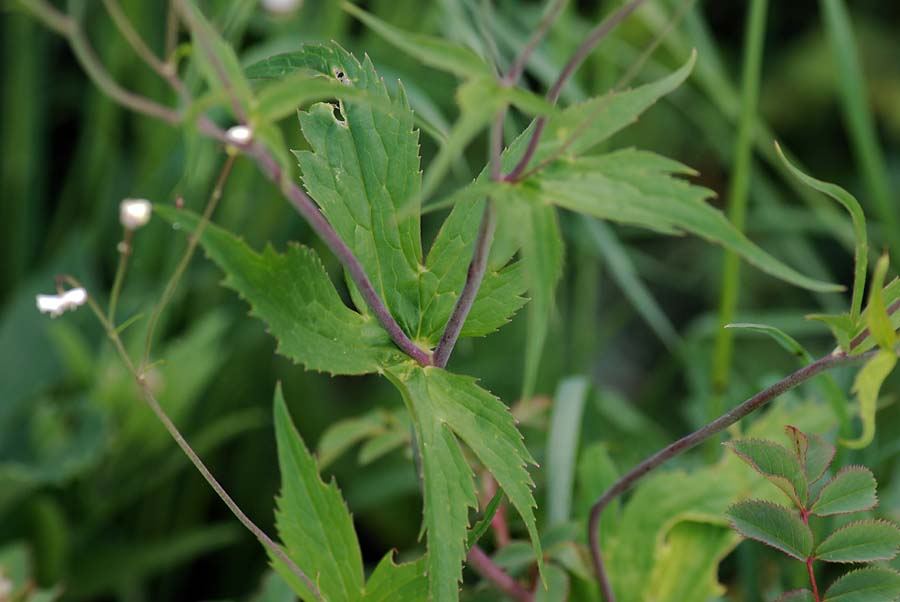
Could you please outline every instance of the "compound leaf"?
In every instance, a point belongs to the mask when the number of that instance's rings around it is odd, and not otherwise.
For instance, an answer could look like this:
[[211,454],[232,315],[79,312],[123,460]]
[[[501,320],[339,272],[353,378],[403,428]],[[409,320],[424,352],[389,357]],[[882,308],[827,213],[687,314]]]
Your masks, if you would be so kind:
[[[311,369],[338,374],[363,374],[378,372],[383,365],[398,361],[403,356],[392,344],[387,334],[373,318],[359,314],[344,305],[314,251],[299,245],[291,245],[285,254],[277,253],[269,246],[259,255],[242,241],[219,227],[209,223],[199,241],[206,253],[226,274],[225,285],[233,289],[251,304],[253,314],[263,320],[278,342],[278,352]],[[153,211],[188,232],[194,232],[200,222],[195,213],[159,205]]]
[[804,467],[808,483],[813,484],[823,476],[833,461],[836,451],[833,445],[815,434],[807,435],[795,427],[789,425],[784,429],[792,443],[795,453]]
[[[315,460],[305,446],[292,421],[279,385],[274,397],[274,415],[279,464],[282,477],[282,488],[277,500],[276,527],[289,556],[316,584],[326,600],[362,600],[364,580],[362,557],[350,514],[335,483],[327,485],[320,478]],[[312,599],[312,592],[272,554],[272,561],[276,569],[292,586],[299,596]]]
[[891,560],[896,556],[900,545],[900,530],[892,523],[882,520],[864,520],[851,523],[839,529],[818,545],[815,554],[817,559],[829,562],[842,563],[862,563]]
[[870,470],[862,466],[850,466],[841,470],[823,486],[817,498],[810,508],[811,513],[820,516],[852,513],[871,509],[876,506],[878,502],[876,492],[877,483],[874,476]]
[[756,540],[775,548],[796,559],[805,560],[813,551],[813,535],[808,525],[804,524],[797,514],[784,507],[768,502],[756,500],[747,500],[733,505],[725,512],[735,530],[745,537]]

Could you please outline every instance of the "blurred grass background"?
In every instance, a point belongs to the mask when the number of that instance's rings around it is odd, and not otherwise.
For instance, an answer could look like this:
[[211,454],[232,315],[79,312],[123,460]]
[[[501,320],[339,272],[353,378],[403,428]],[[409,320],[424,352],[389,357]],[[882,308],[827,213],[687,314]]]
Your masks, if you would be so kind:
[[[55,274],[74,273],[100,299],[109,291],[117,263],[118,200],[134,196],[201,209],[223,158],[214,145],[118,108],[89,83],[63,41],[8,3],[3,4],[0,115],[0,551],[26,555],[40,585],[65,584],[64,600],[186,600],[243,598],[258,588],[266,557],[193,471],[137,396],[98,326],[84,310],[53,321],[34,310],[34,294],[52,291]],[[829,202],[796,187],[772,161],[772,136],[785,143],[812,174],[851,189],[867,209],[874,249],[891,248],[898,261],[900,154],[900,3],[889,0],[843,1],[770,2],[759,92],[760,120],[751,164],[747,232],[758,244],[810,275],[849,284],[852,264],[850,223]],[[702,422],[707,411],[723,252],[699,240],[672,238],[572,218],[563,221],[568,242],[566,271],[538,389],[550,396],[563,376],[587,373],[596,385],[582,440],[605,440],[622,467]],[[304,371],[273,354],[274,342],[236,296],[218,286],[221,274],[198,254],[162,322],[153,356],[167,360],[157,370],[159,397],[215,473],[249,515],[271,532],[273,501],[278,482],[269,409],[275,381],[281,380],[300,432],[312,447],[329,424],[375,407],[399,407],[396,393],[378,378],[334,378]],[[700,171],[698,181],[720,193],[716,203],[725,208],[737,131],[742,55],[748,2],[699,2],[647,63],[636,80],[653,79],[698,47],[701,61],[687,85],[610,143],[614,146],[641,146],[678,159]],[[277,17],[250,0],[201,2],[247,63],[306,42],[336,40],[359,55],[367,52],[389,84],[401,78],[418,113],[444,131],[453,123],[455,81],[402,55],[347,16],[336,1],[307,0],[293,13]],[[354,514],[367,562],[377,561],[388,549],[416,550],[419,506],[415,476],[408,455],[395,451],[362,470],[351,453],[330,465]],[[400,28],[443,34],[489,54],[511,57],[540,17],[542,3],[517,0],[372,0],[361,5]],[[214,219],[255,246],[297,240],[318,248],[335,274],[339,268],[298,217],[247,160],[238,160]],[[807,294],[745,266],[742,272],[737,318],[780,326],[820,353],[834,345],[825,328],[802,319],[807,312],[844,310],[848,298]],[[681,3],[655,0],[600,45],[562,97],[566,103],[609,90],[668,21]],[[138,233],[119,315],[149,314],[183,251],[186,237],[157,220]],[[524,320],[517,319],[497,335],[461,342],[451,368],[476,376],[509,404],[519,391]],[[171,102],[167,89],[134,55],[97,2],[88,2],[84,22],[102,60],[123,86]],[[582,0],[571,4],[528,68],[527,83],[542,91],[586,31],[617,3]],[[732,405],[794,364],[767,340],[740,337],[723,403]],[[878,473],[886,512],[900,518],[899,419],[894,405],[882,410],[877,443],[857,456]],[[167,3],[123,0],[123,7],[152,48],[162,49]],[[480,138],[460,160],[444,191],[470,178],[485,161],[486,140]],[[725,562],[724,576],[733,583],[748,584],[747,564]],[[545,436],[540,423],[524,432],[539,460]],[[282,124],[291,148],[304,147],[294,118]],[[139,351],[146,319],[129,328],[127,339]],[[435,153],[435,140],[422,134],[423,167]],[[426,216],[426,239],[435,232],[443,213]]]

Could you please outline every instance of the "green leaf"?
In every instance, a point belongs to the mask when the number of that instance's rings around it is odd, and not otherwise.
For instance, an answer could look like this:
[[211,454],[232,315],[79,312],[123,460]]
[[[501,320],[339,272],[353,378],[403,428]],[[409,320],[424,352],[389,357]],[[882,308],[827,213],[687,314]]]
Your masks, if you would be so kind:
[[388,42],[417,60],[429,66],[466,78],[478,75],[494,76],[490,68],[479,56],[469,49],[444,39],[402,30],[393,26],[352,4],[346,2],[341,5],[345,10],[365,24]]
[[863,563],[891,560],[896,556],[900,547],[900,530],[892,523],[882,520],[863,520],[851,523],[839,529],[818,545],[815,554],[817,559],[829,562],[842,563],[858,562]]
[[844,514],[868,510],[876,506],[878,502],[876,492],[877,484],[874,476],[868,468],[861,466],[850,466],[841,470],[823,486],[817,498],[810,508],[810,512],[818,516],[825,516],[837,514]]
[[540,545],[533,509],[535,505],[531,490],[533,484],[525,466],[533,461],[507,408],[496,398],[476,385],[474,379],[450,373],[435,367],[423,368],[408,362],[385,372],[400,391],[413,419],[421,457],[424,494],[425,527],[428,534],[428,552],[426,572],[429,576],[429,595],[436,600],[457,600],[468,527],[468,509],[477,507],[472,471],[465,459],[457,441],[459,436],[492,475],[522,518],[529,533],[540,565]]
[[706,202],[712,192],[674,177],[673,174],[693,174],[692,170],[681,164],[649,152],[627,149],[596,157],[581,158],[551,166],[532,179],[544,198],[559,206],[598,218],[642,227],[668,234],[691,233],[732,250],[763,271],[795,285],[817,291],[837,291],[843,287],[817,281],[804,276],[763,251],[734,227],[722,213]]
[[[852,349],[853,354],[861,354],[877,345],[871,334],[866,327],[870,320],[870,316],[872,309],[867,307],[862,314],[862,318],[856,329],[849,333],[848,338],[857,339],[857,345]],[[891,282],[882,289],[882,296],[887,307],[893,308],[900,299],[900,278],[894,278]],[[895,331],[900,328],[900,311],[893,311],[890,316],[890,322],[892,327]]]
[[805,589],[800,589],[787,592],[778,597],[774,602],[815,602],[815,598],[812,591]]
[[[337,99],[342,101],[353,100],[369,104],[381,111],[392,113],[394,108],[390,102],[379,96],[362,89],[344,83],[331,74],[319,74],[302,68],[287,76],[262,88],[258,94],[254,115],[266,121],[276,121],[295,113],[300,106],[310,102]],[[286,55],[278,55],[265,60],[269,68],[276,69],[271,66],[281,59],[287,61],[297,54],[306,55],[301,51],[297,53],[290,53]],[[255,69],[252,65],[247,72],[260,73],[266,72],[262,67]]]
[[831,585],[825,593],[823,602],[895,602],[900,595],[900,573],[890,569],[881,567],[869,567],[850,572],[846,574]]
[[805,471],[796,455],[792,454],[788,449],[772,441],[761,439],[736,439],[724,444],[744,461],[783,491],[789,496],[796,506],[805,507],[808,497],[808,486]]
[[[276,527],[288,555],[317,585],[323,597],[328,600],[359,600],[363,598],[364,577],[361,553],[350,514],[335,483],[327,485],[320,478],[315,460],[306,448],[291,419],[279,385],[275,390],[274,403],[274,418],[280,471],[282,478],[281,492],[277,500]],[[305,584],[276,557],[270,553],[274,567],[292,586],[299,596],[309,599],[313,597]]]
[[[692,71],[696,57],[693,53],[690,59],[678,70],[659,80],[628,91],[610,93],[569,107],[547,119],[543,135],[529,166],[533,167],[560,156],[575,157],[583,154],[622,129],[636,121],[639,115],[683,83]],[[512,169],[524,154],[534,128],[533,124],[512,143],[504,156],[504,170]]]
[[546,589],[539,584],[535,589],[534,602],[567,602],[570,598],[570,578],[567,572],[561,567],[555,564],[547,564],[545,568],[546,582]]
[[833,461],[836,451],[833,445],[815,434],[807,435],[795,427],[788,425],[785,430],[792,443],[795,452],[804,467],[808,483],[813,484],[823,476]]
[[396,600],[408,600],[413,601],[426,600],[428,591],[428,580],[424,572],[425,562],[424,558],[412,563],[395,564],[392,558],[393,552],[389,552],[381,560],[366,583],[363,601],[368,602],[392,602]]
[[884,282],[889,264],[889,257],[884,253],[878,260],[871,284],[871,291],[867,308],[867,322],[870,333],[879,347],[886,351],[893,353],[898,338],[887,311],[883,293]]
[[488,503],[484,510],[482,517],[470,530],[467,537],[467,548],[471,549],[488,530],[494,517],[499,509],[503,498],[503,492],[498,490]]
[[768,335],[786,351],[791,354],[799,358],[806,363],[810,363],[815,360],[808,351],[795,339],[778,328],[770,325],[754,323],[733,323],[725,325],[725,328],[730,328],[748,330]]
[[[278,352],[302,364],[308,369],[325,371],[335,374],[361,374],[378,372],[384,365],[400,360],[401,353],[394,348],[387,334],[372,317],[360,315],[344,305],[315,253],[306,247],[293,244],[283,256],[269,247],[258,255],[242,241],[217,226],[209,224],[202,235],[200,242],[207,254],[226,274],[225,284],[236,291],[251,304],[253,314],[263,320],[278,341]],[[200,219],[193,213],[166,206],[155,206],[154,212],[187,232],[195,232]]]
[[324,469],[353,446],[362,441],[380,434],[385,431],[384,420],[385,411],[377,409],[365,414],[341,420],[332,424],[325,432],[320,439],[317,448],[318,461],[320,469]]
[[[838,342],[841,349],[846,352],[851,352],[850,345],[854,333],[858,327],[857,322],[853,321],[848,312],[841,314],[808,314],[805,319],[811,320],[820,321],[826,324],[832,332]],[[859,352],[858,348],[853,352]]]
[[844,446],[854,449],[860,449],[868,446],[874,438],[876,427],[876,417],[878,399],[881,387],[885,379],[890,375],[897,363],[897,356],[894,351],[880,350],[877,354],[867,361],[857,374],[853,384],[852,392],[857,395],[859,401],[862,430],[858,438],[851,440],[840,440]]
[[245,108],[251,104],[253,96],[252,90],[246,80],[239,61],[232,48],[218,33],[206,19],[203,14],[195,5],[193,0],[186,0],[177,4],[190,28],[192,35],[192,48],[200,72],[212,90],[222,92],[235,99]]
[[[428,253],[425,264],[427,270],[422,273],[420,279],[420,295],[423,300],[420,321],[414,338],[432,345],[437,343],[447,321],[452,313],[465,282],[486,200],[482,198],[472,198],[458,202],[445,220]],[[496,330],[508,322],[512,315],[522,307],[527,300],[524,296],[525,284],[520,263],[505,267],[489,263],[474,304],[466,320],[461,335],[466,337],[483,336]]]
[[654,569],[646,599],[656,602],[679,602],[708,600],[722,596],[726,589],[718,582],[718,566],[721,561],[735,546],[736,534],[726,527],[707,523],[690,521],[680,521],[669,532]]
[[547,503],[546,507],[547,521],[550,526],[570,520],[573,486],[576,467],[576,457],[579,445],[583,413],[589,390],[589,380],[584,377],[569,377],[560,383],[555,394],[547,440]]
[[866,272],[868,264],[868,246],[865,216],[861,206],[855,198],[845,190],[839,186],[810,177],[795,166],[786,158],[780,146],[776,143],[776,150],[783,163],[793,175],[807,186],[827,195],[842,205],[850,215],[853,225],[855,240],[855,268],[850,315],[850,320],[855,323],[859,320],[866,281]]
[[527,398],[533,393],[537,378],[543,348],[554,308],[556,286],[562,274],[564,248],[556,210],[525,188],[516,188],[496,201],[498,229],[503,228],[515,233],[518,238],[525,279],[531,299],[528,309],[528,327],[525,351],[525,369],[521,397]]
[[[300,113],[300,126],[312,150],[294,151],[302,171],[304,184],[330,223],[359,259],[379,295],[406,333],[413,331],[418,322],[419,274],[422,258],[418,207],[404,219],[398,219],[398,210],[418,194],[420,183],[418,147],[418,133],[413,127],[413,116],[402,88],[397,98],[392,100],[368,57],[361,65],[352,55],[336,44],[326,46],[308,46],[303,48],[308,62],[315,70],[340,72],[348,84],[392,103],[395,110],[390,114],[376,110],[368,103],[348,100],[340,103],[341,118],[335,117],[333,104],[324,103],[314,104],[308,111]],[[357,307],[363,309],[365,305],[351,284]]]
[[725,514],[730,520],[734,529],[745,537],[759,541],[781,551],[794,558],[805,561],[813,551],[813,536],[808,525],[804,524],[797,514],[784,507],[769,502],[754,500],[748,500],[732,505]]

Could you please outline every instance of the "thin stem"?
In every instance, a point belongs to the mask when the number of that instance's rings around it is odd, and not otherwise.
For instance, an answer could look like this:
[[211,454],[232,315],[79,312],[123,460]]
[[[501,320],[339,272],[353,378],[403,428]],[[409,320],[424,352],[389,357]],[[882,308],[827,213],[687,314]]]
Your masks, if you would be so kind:
[[540,22],[523,49],[502,81],[507,85],[515,85],[518,81],[525,69],[529,59],[549,30],[557,18],[562,9],[568,0],[551,0],[552,3],[545,13]]
[[111,291],[107,315],[108,320],[114,325],[116,324],[115,316],[118,300],[127,270],[128,260],[131,254],[132,248],[133,230],[124,227],[123,239],[120,244],[119,251],[119,260],[113,284]]
[[[814,597],[814,602],[820,602],[819,594],[813,566],[814,556],[811,556],[806,558],[805,562],[807,569],[809,579]],[[801,520],[808,526],[809,524],[809,511],[804,507],[800,507]]]
[[[468,267],[465,283],[452,313],[446,324],[433,355],[433,364],[442,368],[447,364],[480,288],[485,273],[496,226],[496,218],[491,198],[486,198],[481,222],[474,246],[472,258]],[[501,163],[503,124],[507,112],[505,107],[497,113],[491,132],[491,179],[498,182],[502,177]]]
[[599,528],[602,512],[611,501],[629,490],[642,478],[664,463],[714,436],[779,396],[826,370],[864,360],[878,352],[874,350],[858,355],[851,355],[842,351],[825,356],[814,362],[803,367],[755,395],[709,424],[669,445],[643,461],[613,484],[593,505],[591,509],[588,528],[588,538],[595,572],[606,602],[615,602],[615,596],[605,570],[602,558],[599,537]]
[[179,24],[177,16],[177,10],[175,6],[175,0],[169,0],[166,18],[165,43],[165,51],[164,55],[167,66],[171,66],[174,73],[174,55],[177,45]]
[[[244,513],[214,476],[165,412],[149,389],[144,374],[137,369],[127,352],[112,322],[108,321],[99,306],[92,297],[88,296],[88,305],[102,325],[108,337],[114,345],[122,361],[134,379],[145,401],[178,445],[215,492],[244,527],[254,535],[260,543],[285,564],[287,568],[299,578],[313,594],[318,601],[323,599],[316,585],[296,563],[260,528]],[[78,281],[68,275],[64,279],[73,287],[83,287]]]
[[490,581],[500,590],[515,600],[522,602],[533,602],[534,596],[493,562],[490,558],[478,545],[471,547],[467,555],[467,562],[469,566],[484,578]]
[[[754,140],[754,124],[757,110],[766,24],[767,0],[753,0],[749,8],[744,54],[740,113],[732,174],[728,195],[728,217],[735,229],[742,232],[745,226]],[[711,419],[723,412],[723,396],[727,388],[731,371],[733,348],[733,331],[724,327],[734,321],[740,289],[740,257],[733,251],[727,250],[722,265],[719,311],[719,327],[715,341],[712,371],[712,391],[707,412],[707,419]]]
[[134,50],[139,57],[155,71],[169,81],[173,78],[170,67],[156,56],[154,52],[150,49],[135,29],[117,0],[103,0],[104,6],[121,34]]
[[338,258],[349,274],[368,306],[399,348],[423,366],[432,365],[432,356],[417,346],[405,333],[393,317],[379,296],[360,262],[309,197],[295,183],[283,177],[282,169],[265,146],[255,143],[242,149],[255,159],[261,170],[274,183],[279,186],[282,192],[296,209],[307,221],[315,232]]
[[161,316],[171,299],[188,265],[222,195],[222,191],[236,159],[236,154],[230,153],[223,165],[196,229],[189,238],[187,246],[175,270],[169,280],[160,299],[151,315],[146,335],[144,352],[141,365],[146,366],[149,361],[156,327]]
[[[596,26],[578,48],[563,68],[554,84],[549,91],[546,97],[551,104],[555,104],[565,85],[577,69],[599,42],[642,4],[645,0],[631,0]],[[541,116],[535,123],[535,127],[525,152],[516,166],[505,176],[505,180],[513,182],[517,181],[528,166],[537,148],[546,125],[546,116]]]

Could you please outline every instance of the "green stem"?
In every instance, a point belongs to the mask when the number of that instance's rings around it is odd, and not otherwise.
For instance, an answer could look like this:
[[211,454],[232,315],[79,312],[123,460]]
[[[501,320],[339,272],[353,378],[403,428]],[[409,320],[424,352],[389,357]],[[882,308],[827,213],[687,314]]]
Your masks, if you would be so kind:
[[118,301],[127,269],[128,261],[132,251],[133,230],[124,227],[123,239],[120,244],[119,253],[119,260],[110,296],[107,314],[107,318],[114,326],[116,322],[115,315]]
[[[728,217],[738,231],[744,230],[749,189],[754,133],[765,32],[767,0],[752,0],[746,34],[742,83],[741,108],[732,174],[728,195]],[[723,263],[719,311],[719,328],[715,343],[712,373],[712,391],[708,413],[710,419],[721,414],[723,410],[723,396],[728,384],[733,354],[733,332],[723,327],[734,320],[740,288],[740,259],[733,251],[726,251]]]

